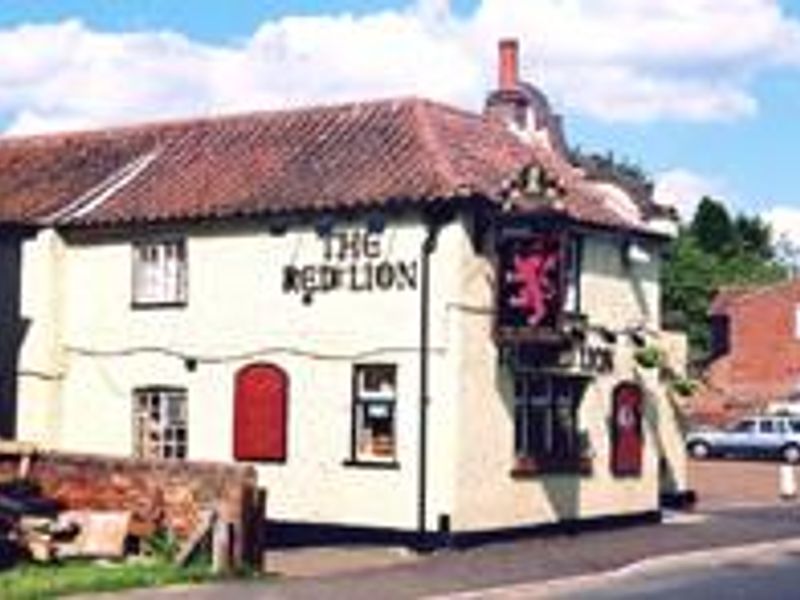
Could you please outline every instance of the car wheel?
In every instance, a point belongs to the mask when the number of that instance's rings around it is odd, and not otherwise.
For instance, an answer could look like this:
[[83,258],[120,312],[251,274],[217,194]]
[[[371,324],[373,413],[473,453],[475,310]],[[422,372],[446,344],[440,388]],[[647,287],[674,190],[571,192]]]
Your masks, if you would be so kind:
[[782,451],[782,456],[784,460],[788,463],[794,464],[800,462],[800,446],[794,445],[789,445],[784,447]]
[[[707,443],[703,442],[693,442],[689,448],[691,456],[697,459],[704,459],[709,457],[710,453],[710,447]],[[800,459],[800,456],[797,457]]]

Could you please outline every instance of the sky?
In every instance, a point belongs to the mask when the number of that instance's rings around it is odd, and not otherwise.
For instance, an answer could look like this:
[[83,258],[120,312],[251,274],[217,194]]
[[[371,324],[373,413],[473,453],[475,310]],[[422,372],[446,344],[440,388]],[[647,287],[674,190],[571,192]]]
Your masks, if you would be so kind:
[[520,39],[522,76],[545,92],[564,119],[569,144],[589,151],[608,152],[639,165],[655,179],[657,199],[676,204],[687,219],[701,196],[710,195],[725,201],[733,210],[762,215],[781,234],[800,244],[800,166],[795,149],[800,139],[800,0],[294,0],[0,0],[0,133],[8,136],[105,126],[132,122],[417,94],[479,112],[487,92],[496,84],[496,42],[504,36]]

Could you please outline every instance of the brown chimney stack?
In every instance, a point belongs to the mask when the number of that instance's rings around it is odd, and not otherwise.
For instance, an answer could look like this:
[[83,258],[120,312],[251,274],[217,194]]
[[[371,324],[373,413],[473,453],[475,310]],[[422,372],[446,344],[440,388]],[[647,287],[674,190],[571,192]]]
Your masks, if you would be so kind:
[[499,91],[512,91],[518,88],[519,75],[518,60],[518,49],[519,47],[517,39],[502,39],[499,43]]

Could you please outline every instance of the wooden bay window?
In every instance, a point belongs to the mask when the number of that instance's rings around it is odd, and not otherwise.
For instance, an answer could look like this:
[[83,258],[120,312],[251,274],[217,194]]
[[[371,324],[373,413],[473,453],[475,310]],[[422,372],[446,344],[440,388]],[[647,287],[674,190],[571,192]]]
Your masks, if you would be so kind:
[[518,475],[548,472],[577,472],[583,469],[582,443],[578,422],[578,409],[584,386],[583,380],[548,374],[522,372],[515,374],[514,387],[515,391],[514,406],[514,449],[515,461],[513,474]]

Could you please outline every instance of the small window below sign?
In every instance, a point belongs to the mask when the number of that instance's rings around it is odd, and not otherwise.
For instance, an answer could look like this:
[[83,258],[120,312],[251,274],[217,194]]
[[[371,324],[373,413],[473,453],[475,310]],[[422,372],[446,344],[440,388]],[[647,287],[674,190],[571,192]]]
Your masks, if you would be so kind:
[[535,373],[516,373],[514,383],[515,396],[514,419],[514,430],[515,472],[521,473],[526,472],[579,471],[581,467],[581,446],[578,424],[578,408],[583,392],[583,381]]
[[352,432],[351,463],[362,463],[393,464],[396,459],[396,421],[395,416],[396,400],[397,370],[396,365],[385,364],[354,365],[353,379]]

